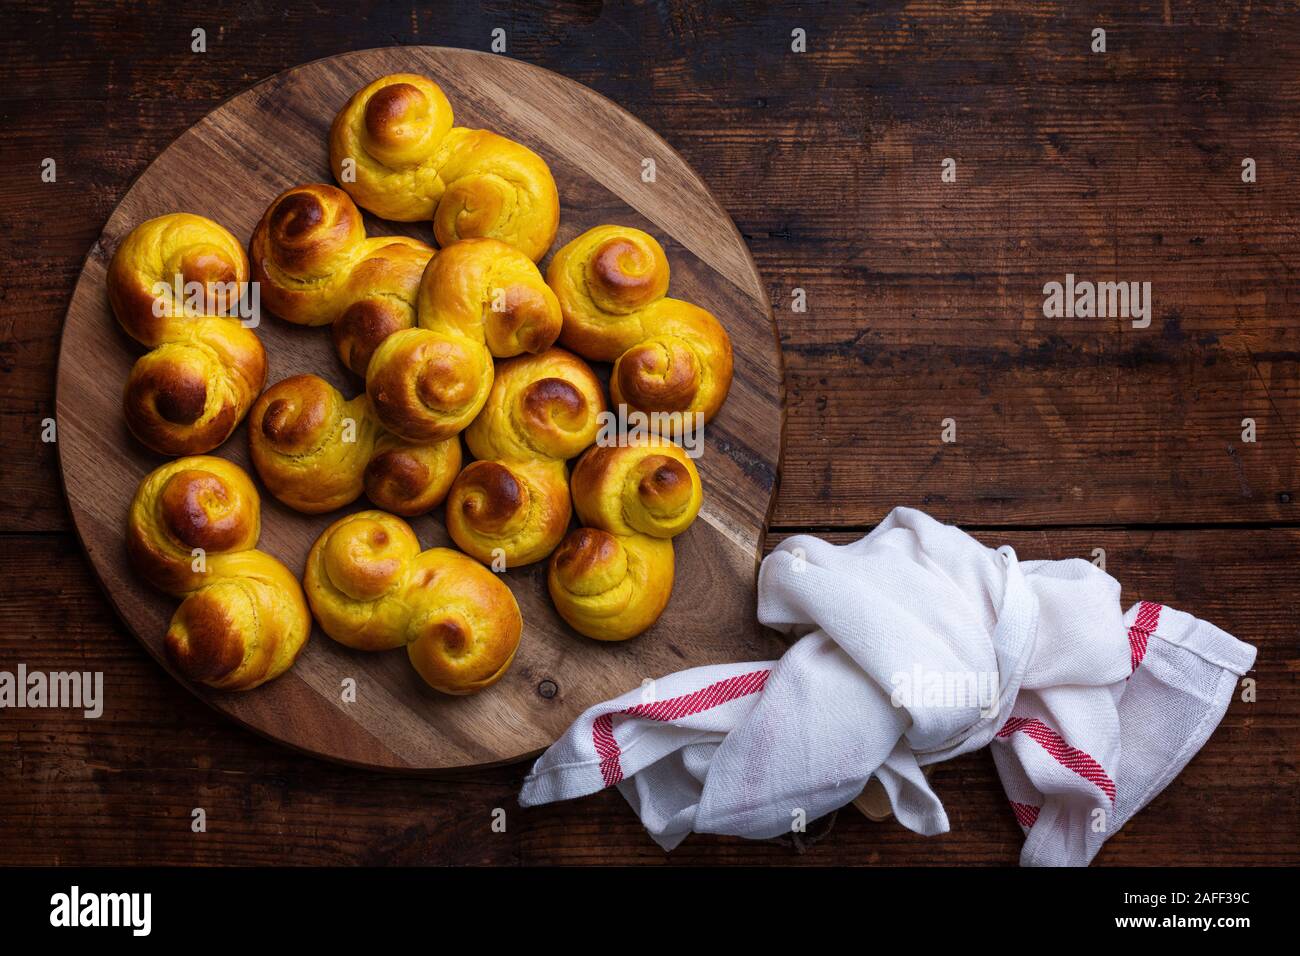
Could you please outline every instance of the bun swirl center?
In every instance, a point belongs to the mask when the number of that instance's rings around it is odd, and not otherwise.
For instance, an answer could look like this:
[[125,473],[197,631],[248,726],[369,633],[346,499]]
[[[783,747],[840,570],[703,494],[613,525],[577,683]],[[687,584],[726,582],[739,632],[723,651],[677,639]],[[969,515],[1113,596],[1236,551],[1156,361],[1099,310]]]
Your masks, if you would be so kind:
[[628,313],[644,307],[665,295],[668,287],[669,273],[667,261],[661,249],[639,240],[637,236],[629,234],[619,234],[596,245],[586,267],[586,279],[591,298],[602,310],[613,313]]
[[408,544],[391,534],[382,523],[363,517],[357,519],[330,537],[323,550],[324,567],[330,581],[337,589],[355,600],[365,601],[374,600],[389,591],[401,578],[404,564],[411,556]]
[[173,537],[187,548],[200,548],[214,553],[235,548],[245,537],[253,504],[211,472],[194,469],[186,469],[177,472],[166,481],[158,498],[164,527]]

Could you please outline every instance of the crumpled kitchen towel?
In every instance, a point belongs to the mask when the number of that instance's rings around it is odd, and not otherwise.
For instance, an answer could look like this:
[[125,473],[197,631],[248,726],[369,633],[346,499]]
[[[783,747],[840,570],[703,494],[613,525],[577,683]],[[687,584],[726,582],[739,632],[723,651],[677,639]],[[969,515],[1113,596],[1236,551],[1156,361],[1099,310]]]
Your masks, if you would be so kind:
[[1014,816],[1026,832],[1021,865],[1087,865],[1104,842],[1175,777],[1218,725],[1240,677],[1253,665],[1255,649],[1210,624],[1160,604],[1141,602],[1122,615],[1119,583],[1084,559],[1020,562],[1011,547],[992,549],[914,509],[899,508],[857,543],[837,547],[810,536],[790,537],[763,561],[758,584],[758,620],[799,639],[778,661],[700,667],[663,677],[586,711],[536,762],[519,797],[524,806],[577,797],[616,784],[658,843],[671,850],[691,831],[771,838],[849,803],[873,776],[881,780],[900,823],[926,836],[949,830],[948,816],[920,768],[990,744]]

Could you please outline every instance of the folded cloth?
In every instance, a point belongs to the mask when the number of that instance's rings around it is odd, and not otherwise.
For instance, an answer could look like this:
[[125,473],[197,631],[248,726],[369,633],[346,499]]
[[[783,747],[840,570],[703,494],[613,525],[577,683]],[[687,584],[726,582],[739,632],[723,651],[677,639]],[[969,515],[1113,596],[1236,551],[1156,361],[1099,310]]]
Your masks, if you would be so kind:
[[525,806],[578,797],[616,784],[659,845],[671,850],[691,831],[770,839],[852,801],[872,776],[879,779],[901,824],[923,835],[947,832],[949,818],[920,768],[989,745],[1016,819],[1026,832],[1021,865],[1087,865],[1105,841],[1170,782],[1217,727],[1239,678],[1252,666],[1256,650],[1210,624],[1160,604],[1141,602],[1122,615],[1119,583],[1084,559],[1020,562],[1011,547],[992,549],[916,510],[899,508],[857,543],[837,547],[810,536],[790,537],[763,561],[758,584],[758,619],[797,640],[778,661],[700,667],[663,677],[588,710],[535,763],[519,798]]

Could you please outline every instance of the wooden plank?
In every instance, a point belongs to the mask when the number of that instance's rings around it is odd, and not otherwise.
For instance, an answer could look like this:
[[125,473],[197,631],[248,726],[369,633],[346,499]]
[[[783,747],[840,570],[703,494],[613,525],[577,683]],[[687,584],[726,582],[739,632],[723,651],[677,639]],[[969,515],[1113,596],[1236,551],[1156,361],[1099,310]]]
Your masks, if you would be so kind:
[[[528,764],[436,776],[366,772],[297,755],[235,726],[177,686],[117,623],[71,537],[7,536],[0,551],[0,579],[12,582],[12,596],[0,605],[0,669],[101,670],[107,706],[98,721],[55,710],[11,710],[0,716],[0,779],[5,779],[5,812],[0,814],[0,863],[587,863],[1013,864],[1021,839],[986,751],[937,767],[933,781],[952,819],[952,833],[929,840],[891,823],[872,824],[853,811],[842,811],[829,837],[803,856],[782,845],[694,835],[669,857],[658,850],[616,793],[525,811],[514,801]],[[1153,598],[1204,617],[1259,647],[1257,703],[1233,702],[1220,728],[1180,777],[1102,850],[1099,865],[1300,864],[1294,832],[1295,737],[1300,721],[1294,614],[1300,592],[1293,570],[1300,532],[1293,530],[1131,532],[1099,529],[1079,532],[977,532],[987,544],[1011,543],[1023,559],[1089,556],[1094,547],[1106,548],[1109,568],[1124,583],[1124,599]],[[208,812],[208,833],[190,832],[191,810],[201,806]],[[505,834],[490,831],[491,813],[498,806],[508,815]]]

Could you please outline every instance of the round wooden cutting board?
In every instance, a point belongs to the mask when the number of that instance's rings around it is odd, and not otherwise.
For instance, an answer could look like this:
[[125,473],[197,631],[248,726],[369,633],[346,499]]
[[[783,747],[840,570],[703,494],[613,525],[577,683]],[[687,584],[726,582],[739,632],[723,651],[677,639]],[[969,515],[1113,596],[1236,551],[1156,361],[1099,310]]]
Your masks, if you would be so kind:
[[[545,562],[505,573],[527,623],[515,664],[499,684],[472,698],[445,697],[425,688],[401,651],[367,654],[339,646],[316,629],[294,669],[274,682],[242,695],[191,687],[215,707],[269,737],[305,752],[354,764],[391,769],[436,769],[507,762],[534,754],[549,745],[584,708],[672,671],[715,662],[771,659],[782,647],[755,619],[755,577],[766,521],[775,491],[783,421],[780,352],[761,279],[734,225],[699,178],[662,139],[599,94],[560,76],[504,57],[445,48],[403,47],[354,52],[290,69],[227,101],[167,147],[126,193],[88,256],[66,318],[58,365],[57,442],[71,513],[90,559],[122,618],[163,666],[162,638],[177,602],[136,577],[127,564],[123,539],[128,507],[140,479],[164,460],[134,441],[124,425],[120,393],[140,349],[116,326],[105,292],[106,266],[119,241],[142,220],[177,210],[207,215],[245,241],[273,197],[297,183],[328,182],[326,135],[333,116],[355,90],[385,73],[414,72],[430,76],[449,94],[458,125],[492,129],[532,147],[549,162],[561,195],[561,227],[553,250],[591,226],[609,222],[643,227],[664,242],[672,268],[670,295],[700,304],[720,317],[735,348],[735,377],[727,404],[706,430],[706,448],[698,463],[706,496],[699,521],[677,540],[676,586],[668,609],[652,630],[628,642],[605,645],[569,631],[553,610],[545,585]],[[268,385],[300,372],[319,374],[351,396],[363,388],[338,362],[326,328],[305,329],[266,316],[257,331],[269,355]],[[310,544],[342,512],[308,517],[286,508],[264,491],[261,545],[300,575]],[[449,545],[440,510],[411,522],[425,547]],[[366,217],[369,234],[402,233],[433,242],[428,223],[397,224]],[[215,453],[237,462],[252,474],[244,425]],[[356,702],[342,700],[345,679],[356,680]],[[653,182],[642,179],[647,159],[654,162]]]

